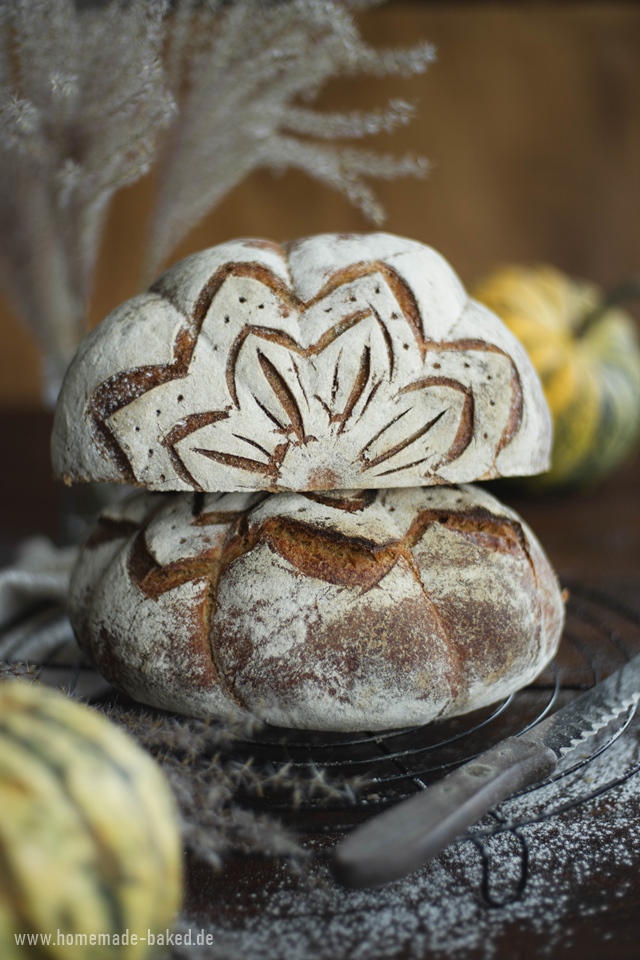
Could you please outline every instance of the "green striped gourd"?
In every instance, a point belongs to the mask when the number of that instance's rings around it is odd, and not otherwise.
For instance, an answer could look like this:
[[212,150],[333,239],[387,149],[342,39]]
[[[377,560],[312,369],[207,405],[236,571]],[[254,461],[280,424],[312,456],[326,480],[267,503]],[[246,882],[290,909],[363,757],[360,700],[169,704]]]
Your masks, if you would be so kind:
[[597,286],[572,279],[552,267],[506,266],[491,274],[474,292],[474,296],[498,314],[525,347],[541,379],[554,423],[554,436],[551,471],[526,483],[530,487],[542,489],[589,487],[600,481],[625,460],[636,445],[640,431],[640,350],[634,321],[628,313],[615,306],[609,306]]
[[[181,888],[181,851],[172,794],[160,768],[129,736],[96,712],[42,685],[13,680],[0,684],[0,954],[4,960],[67,960],[71,957],[81,960],[141,960],[150,954],[146,940],[148,931],[165,933],[178,908]],[[14,934],[51,934],[51,945],[17,945]],[[98,943],[98,934],[118,935],[119,944]],[[131,944],[132,934],[146,939]]]

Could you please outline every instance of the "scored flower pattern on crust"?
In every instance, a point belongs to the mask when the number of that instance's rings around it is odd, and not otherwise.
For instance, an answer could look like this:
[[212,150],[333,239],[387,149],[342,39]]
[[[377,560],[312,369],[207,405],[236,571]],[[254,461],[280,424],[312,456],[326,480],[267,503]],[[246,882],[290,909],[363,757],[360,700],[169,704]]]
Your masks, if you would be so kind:
[[172,361],[117,372],[96,387],[87,404],[93,435],[104,457],[116,464],[123,479],[155,489],[235,490],[330,489],[444,483],[501,475],[495,461],[523,426],[524,403],[522,377],[511,353],[468,323],[466,334],[438,339],[430,336],[428,313],[401,272],[382,258],[355,262],[329,272],[311,298],[302,296],[287,273],[289,250],[273,246],[283,260],[279,273],[261,259],[228,262],[216,268],[188,305],[179,284],[162,277],[149,294],[171,305],[182,320],[172,332]]

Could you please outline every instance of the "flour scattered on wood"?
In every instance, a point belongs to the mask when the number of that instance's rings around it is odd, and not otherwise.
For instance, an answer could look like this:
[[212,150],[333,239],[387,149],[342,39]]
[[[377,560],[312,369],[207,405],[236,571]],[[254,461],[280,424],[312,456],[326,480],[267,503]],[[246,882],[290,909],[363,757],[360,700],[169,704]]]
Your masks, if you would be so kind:
[[[515,935],[539,956],[552,956],[559,947],[570,944],[577,926],[604,913],[630,890],[634,866],[640,864],[640,774],[599,796],[554,817],[521,828],[528,852],[528,864],[523,864],[521,842],[510,833],[486,840],[490,898],[503,903],[515,895],[524,867],[527,881],[521,897],[498,907],[490,907],[482,894],[483,862],[474,842],[452,844],[438,859],[403,880],[371,890],[353,891],[340,888],[331,879],[326,860],[316,859],[301,877],[294,877],[284,864],[273,871],[264,887],[234,885],[236,903],[211,900],[208,913],[219,918],[206,929],[216,934],[218,960],[248,957],[254,960],[334,960],[348,956],[354,960],[446,958],[497,957],[505,937]],[[500,806],[500,816],[520,823],[570,803],[625,775],[640,759],[640,722],[635,721],[619,740],[578,772]],[[174,958],[198,958],[197,947],[176,948]],[[182,917],[181,929],[201,930],[201,919]],[[239,905],[249,916],[240,927],[233,917]],[[475,830],[484,830],[497,822],[487,816]],[[564,761],[568,766],[577,762],[578,751]],[[594,740],[584,749],[593,752]]]

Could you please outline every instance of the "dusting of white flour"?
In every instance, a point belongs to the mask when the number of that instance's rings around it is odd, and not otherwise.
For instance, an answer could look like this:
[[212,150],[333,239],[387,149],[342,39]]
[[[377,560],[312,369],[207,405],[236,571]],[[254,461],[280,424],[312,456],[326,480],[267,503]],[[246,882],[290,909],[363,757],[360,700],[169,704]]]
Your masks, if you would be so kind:
[[[331,879],[326,861],[316,860],[299,881],[282,865],[264,891],[237,890],[238,902],[253,899],[255,907],[241,925],[225,918],[205,928],[215,935],[217,959],[241,957],[257,960],[375,960],[441,958],[497,957],[506,935],[535,945],[539,956],[553,956],[556,948],[569,945],[576,926],[609,910],[612,898],[624,898],[630,887],[629,868],[640,863],[640,773],[595,799],[522,829],[529,855],[523,895],[498,907],[489,907],[482,893],[482,860],[474,842],[453,843],[439,858],[403,880],[374,889],[357,891],[343,889]],[[626,773],[640,758],[640,724],[635,723],[621,738],[579,772],[501,806],[500,816],[522,822],[589,794]],[[487,842],[490,894],[496,901],[507,901],[516,893],[523,866],[521,843],[512,834],[503,834]],[[174,957],[197,957],[195,948],[176,948]],[[202,922],[183,918],[184,929],[202,930]],[[495,821],[485,817],[479,828],[490,827]],[[216,907],[212,901],[210,915],[215,917]]]

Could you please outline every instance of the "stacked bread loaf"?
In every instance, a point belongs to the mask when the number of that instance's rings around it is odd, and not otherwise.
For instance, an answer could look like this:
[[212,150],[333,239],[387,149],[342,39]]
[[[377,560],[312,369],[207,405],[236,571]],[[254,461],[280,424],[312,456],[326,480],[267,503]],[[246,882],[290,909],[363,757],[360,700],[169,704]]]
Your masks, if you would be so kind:
[[254,710],[277,725],[333,730],[382,729],[420,723],[490,704],[532,680],[556,651],[563,623],[563,604],[556,576],[536,538],[521,518],[471,481],[541,472],[548,466],[552,426],[539,381],[523,349],[494,314],[470,299],[443,257],[419,243],[385,234],[317,236],[282,246],[262,240],[236,240],[194,255],[171,268],[150,289],[113,312],[84,342],[65,379],[54,426],[53,455],[56,472],[67,481],[122,481],[144,488],[102,514],[81,555],[72,581],[71,616],[79,641],[113,684],[144,703],[203,718]]

